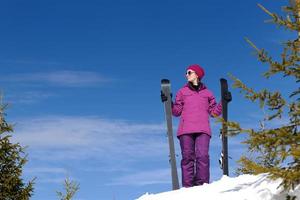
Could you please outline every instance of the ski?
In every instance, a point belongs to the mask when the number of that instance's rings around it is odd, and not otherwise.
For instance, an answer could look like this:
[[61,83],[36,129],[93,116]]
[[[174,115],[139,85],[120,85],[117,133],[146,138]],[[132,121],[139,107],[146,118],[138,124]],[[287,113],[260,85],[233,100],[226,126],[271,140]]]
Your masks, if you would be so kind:
[[[228,132],[227,126],[224,122],[222,125],[221,133],[222,145],[222,151],[220,161],[219,159],[220,165],[223,171],[223,175],[229,175],[228,158],[228,147],[227,130]],[[228,87],[227,80],[223,78],[220,79],[221,87],[221,91],[222,111],[222,116],[225,122],[227,122],[228,118],[228,104],[232,99],[231,93],[228,91]]]
[[175,150],[174,143],[173,135],[172,118],[172,110],[171,106],[172,102],[171,95],[171,85],[169,80],[167,79],[162,79],[161,82],[161,91],[164,95],[168,97],[167,101],[164,102],[165,113],[167,126],[167,133],[169,145],[170,162],[171,166],[172,184],[173,191],[179,189],[179,185],[177,169],[176,164]]

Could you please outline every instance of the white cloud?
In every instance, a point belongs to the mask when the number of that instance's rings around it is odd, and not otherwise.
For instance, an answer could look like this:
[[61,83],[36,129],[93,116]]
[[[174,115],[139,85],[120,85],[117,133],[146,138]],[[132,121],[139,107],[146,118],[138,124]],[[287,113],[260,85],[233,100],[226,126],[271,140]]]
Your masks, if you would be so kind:
[[41,178],[36,180],[37,183],[50,183],[59,184],[63,184],[65,179],[66,178],[62,177],[60,178]]
[[66,174],[67,172],[67,170],[63,168],[47,167],[38,167],[40,168],[34,167],[30,167],[32,168],[25,168],[26,172],[29,173],[35,173],[33,174],[40,173],[47,173],[47,174],[51,173],[49,174],[53,173],[58,174],[56,173],[62,174]]
[[[167,169],[159,169],[148,171],[139,172],[126,175],[113,179],[108,185],[135,185],[142,186],[140,185],[159,184],[169,184],[171,183],[170,174],[171,173],[169,168]],[[177,171],[180,171],[180,169],[177,169]]]
[[12,103],[13,104],[17,103],[26,104],[30,104],[38,102],[48,98],[57,96],[56,94],[48,92],[42,91],[20,91],[20,92],[12,94],[10,94],[6,97],[7,101]]
[[[28,146],[31,151],[30,156],[40,159],[77,159],[99,156],[104,157],[109,155],[112,158],[126,155],[130,155],[131,157],[150,156],[161,154],[161,149],[167,145],[165,138],[165,129],[164,124],[156,124],[136,123],[120,120],[112,120],[95,117],[78,117],[56,116],[17,121],[15,129],[14,139],[24,145]],[[44,153],[48,157],[42,156]]]
[[52,167],[48,166],[42,167],[34,167],[30,166],[32,167],[25,167],[24,170],[24,175],[28,180],[32,180],[34,176],[35,178],[36,176],[35,183],[63,183],[64,179],[69,176],[71,172],[64,168],[58,167]]
[[112,79],[109,79],[99,74],[99,73],[87,71],[76,71],[60,70],[62,71],[57,71],[38,73],[31,73],[15,74],[7,76],[2,79],[2,81],[16,82],[29,83],[41,83],[53,85],[57,86],[74,87],[93,86],[106,83],[112,81]]

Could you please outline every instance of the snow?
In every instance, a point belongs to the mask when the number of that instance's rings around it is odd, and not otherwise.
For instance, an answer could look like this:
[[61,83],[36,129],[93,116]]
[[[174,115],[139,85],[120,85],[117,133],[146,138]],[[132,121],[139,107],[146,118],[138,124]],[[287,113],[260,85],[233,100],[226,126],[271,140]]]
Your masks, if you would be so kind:
[[292,195],[298,197],[295,199],[300,200],[300,184],[292,191],[286,192],[279,186],[281,182],[280,180],[270,180],[267,176],[267,174],[261,174],[259,175],[241,175],[237,177],[232,178],[227,176],[223,176],[220,180],[213,182],[209,184],[205,184],[201,186],[197,186],[189,188],[182,188],[178,190],[166,192],[155,194],[149,194],[147,193],[135,200],[197,200],[202,199],[211,200],[286,200],[286,194]]

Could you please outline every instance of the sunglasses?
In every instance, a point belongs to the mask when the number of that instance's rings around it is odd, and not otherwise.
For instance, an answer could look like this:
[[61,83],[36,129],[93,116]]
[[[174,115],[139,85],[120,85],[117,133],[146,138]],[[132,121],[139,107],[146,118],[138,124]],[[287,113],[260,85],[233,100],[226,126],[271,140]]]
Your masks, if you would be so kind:
[[196,72],[192,71],[187,71],[186,74],[187,75],[189,76],[193,74],[194,73]]

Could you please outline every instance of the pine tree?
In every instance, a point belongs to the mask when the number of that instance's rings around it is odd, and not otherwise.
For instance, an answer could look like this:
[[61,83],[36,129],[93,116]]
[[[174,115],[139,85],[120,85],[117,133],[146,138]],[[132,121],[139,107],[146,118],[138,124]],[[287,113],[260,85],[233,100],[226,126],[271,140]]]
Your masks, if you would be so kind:
[[21,177],[22,173],[22,168],[27,161],[26,156],[24,152],[24,148],[18,143],[15,144],[11,142],[11,136],[9,133],[13,133],[13,129],[12,125],[8,124],[5,119],[5,114],[4,112],[7,106],[8,105],[3,105],[0,100],[0,200],[28,200],[32,196],[33,190],[33,180],[25,184]]
[[62,192],[57,192],[57,194],[60,200],[72,200],[76,193],[79,189],[79,184],[74,181],[71,181],[68,177],[66,180],[65,178],[64,185],[65,192],[64,193]]
[[[233,87],[239,88],[246,98],[253,102],[259,103],[261,109],[266,110],[266,114],[260,125],[262,126],[259,130],[242,128],[238,122],[228,122],[229,132],[232,135],[246,133],[248,137],[243,143],[247,144],[249,154],[241,157],[240,162],[241,166],[239,172],[252,174],[267,173],[273,179],[281,178],[283,180],[281,184],[286,190],[292,189],[300,183],[300,136],[299,132],[300,118],[300,104],[299,100],[300,88],[294,88],[288,97],[284,97],[280,91],[271,91],[264,89],[258,92],[247,86],[239,79],[231,75],[234,82]],[[282,9],[287,16],[283,17],[271,12],[261,5],[257,5],[271,17],[271,21],[278,26],[290,31],[296,35],[296,39],[284,42],[282,52],[278,61],[276,61],[263,49],[258,48],[250,40],[246,39],[249,44],[253,47],[260,62],[269,66],[269,69],[264,73],[264,77],[270,79],[274,74],[282,75],[282,81],[289,79],[295,80],[295,85],[300,82],[300,0],[291,0],[289,4]],[[287,123],[279,127],[271,128],[266,128],[264,124],[276,119],[280,119],[285,116],[289,119]]]

